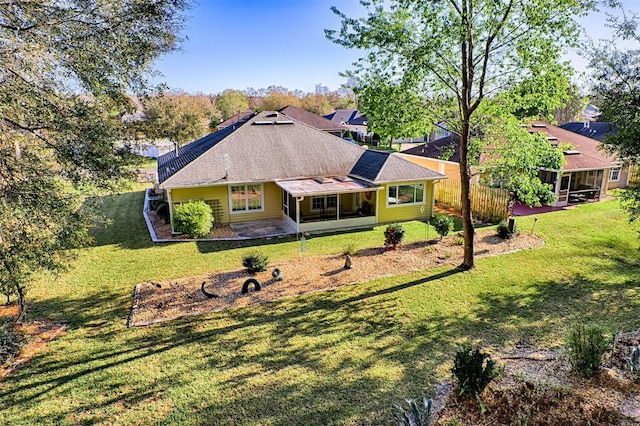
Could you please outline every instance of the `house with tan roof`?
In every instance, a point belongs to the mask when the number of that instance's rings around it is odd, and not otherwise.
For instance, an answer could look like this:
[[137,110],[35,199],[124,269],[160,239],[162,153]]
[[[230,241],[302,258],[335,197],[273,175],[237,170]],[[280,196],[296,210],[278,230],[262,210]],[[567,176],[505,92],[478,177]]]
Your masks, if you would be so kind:
[[280,112],[261,112],[246,121],[211,134],[158,158],[158,184],[166,190],[173,224],[173,206],[191,200],[203,200],[211,206],[216,224],[221,224],[276,219],[285,222],[293,232],[321,231],[370,226],[385,223],[413,220],[427,220],[432,216],[434,200],[434,184],[446,176],[408,161],[397,154],[368,150],[306,124]]
[[[554,206],[558,207],[592,201],[600,201],[609,186],[611,170],[619,169],[620,165],[617,160],[600,149],[598,141],[562,128],[540,122],[534,122],[529,128],[529,132],[543,132],[551,144],[562,148],[565,162],[561,170],[552,170],[540,169],[539,176],[543,182],[552,185],[555,195],[555,201]],[[460,180],[458,157],[459,153],[459,138],[453,134],[443,138],[420,145],[406,150],[401,153],[408,160],[439,171],[454,180]],[[477,183],[476,175],[472,183]],[[483,157],[478,160],[482,163]]]

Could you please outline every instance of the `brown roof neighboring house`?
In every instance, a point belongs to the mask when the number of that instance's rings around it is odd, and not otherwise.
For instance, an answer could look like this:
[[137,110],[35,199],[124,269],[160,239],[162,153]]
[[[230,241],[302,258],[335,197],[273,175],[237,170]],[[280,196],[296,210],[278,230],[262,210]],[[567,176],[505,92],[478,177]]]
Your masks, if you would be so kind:
[[540,122],[534,122],[529,128],[529,132],[540,132],[545,133],[550,143],[554,145],[565,144],[571,147],[563,151],[566,163],[562,169],[566,171],[592,170],[617,167],[618,163],[614,157],[599,149],[601,145],[598,141],[582,135],[551,125]]
[[216,129],[219,130],[241,123],[245,122],[256,114],[253,110],[247,110],[242,112],[241,112],[220,123],[216,127]]
[[277,110],[287,116],[320,130],[332,133],[342,133],[348,130],[345,126],[332,122],[332,121],[300,108],[290,105]]

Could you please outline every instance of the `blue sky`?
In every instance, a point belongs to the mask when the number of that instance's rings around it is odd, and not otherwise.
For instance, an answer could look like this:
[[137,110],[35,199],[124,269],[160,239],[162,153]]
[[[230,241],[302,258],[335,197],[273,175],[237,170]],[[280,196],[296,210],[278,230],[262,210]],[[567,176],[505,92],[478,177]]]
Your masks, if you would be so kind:
[[[219,93],[228,88],[243,90],[249,87],[261,88],[273,85],[313,92],[317,83],[335,90],[346,81],[338,74],[350,68],[353,61],[359,57],[358,52],[333,44],[324,37],[324,29],[340,29],[340,19],[329,10],[333,4],[350,16],[361,16],[365,11],[356,0],[199,0],[199,4],[188,12],[189,18],[183,35],[189,38],[182,44],[182,51],[173,53],[158,61],[155,66],[164,76],[163,80],[173,89],[178,89],[193,93]],[[597,13],[580,21],[590,36],[596,40],[607,36],[604,13]],[[579,72],[585,69],[586,61],[572,52],[568,52],[566,57]],[[624,0],[625,8],[640,12],[640,0]]]

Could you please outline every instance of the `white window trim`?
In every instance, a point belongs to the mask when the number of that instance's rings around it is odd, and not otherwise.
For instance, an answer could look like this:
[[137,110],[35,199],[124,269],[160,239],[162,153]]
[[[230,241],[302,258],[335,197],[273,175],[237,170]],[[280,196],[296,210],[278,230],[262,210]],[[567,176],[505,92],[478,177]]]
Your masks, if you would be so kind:
[[[255,213],[264,212],[264,185],[261,183],[248,183],[246,184],[230,184],[228,187],[229,215],[240,214]],[[261,199],[261,208],[249,210],[248,207],[248,195],[247,186],[249,185],[260,185]],[[245,200],[245,209],[233,211],[232,190],[232,186],[244,186]]]
[[[390,185],[387,185],[386,196],[386,204],[387,208],[407,207],[411,206],[426,205],[426,191],[427,185],[423,182],[409,182],[407,183],[402,183]],[[423,189],[423,200],[418,202],[397,204],[389,204],[389,192],[391,187],[407,186],[405,185],[422,185]]]
[[[620,176],[622,171],[622,167],[618,166],[619,167],[614,167],[610,169],[609,177],[609,181],[612,182],[616,182],[620,181]],[[616,171],[617,169],[617,178],[615,179],[612,178],[613,172]]]
[[[337,198],[337,194],[333,194],[329,195],[317,196],[312,196],[310,202],[310,210],[313,212],[332,211],[335,211],[337,208],[338,199]],[[313,200],[316,199],[322,199],[323,201],[323,208],[319,209],[313,207]],[[335,197],[336,199],[336,207],[328,207],[327,204],[327,198],[329,198],[330,197]]]

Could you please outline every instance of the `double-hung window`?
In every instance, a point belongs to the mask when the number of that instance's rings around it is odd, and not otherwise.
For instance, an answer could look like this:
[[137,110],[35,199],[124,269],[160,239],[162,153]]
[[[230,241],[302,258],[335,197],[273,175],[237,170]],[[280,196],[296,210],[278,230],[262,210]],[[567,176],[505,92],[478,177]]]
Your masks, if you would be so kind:
[[263,188],[262,184],[248,184],[244,185],[230,185],[230,198],[231,212],[234,213],[261,211],[263,210]]
[[422,204],[424,200],[424,184],[420,183],[419,184],[391,185],[388,188],[387,204],[390,206],[405,205],[418,204]]
[[337,206],[337,195],[329,195],[325,196],[311,197],[311,211],[319,211],[323,212],[326,210],[335,210]]
[[620,177],[621,167],[615,167],[610,170],[610,174],[609,179],[611,181],[619,181],[620,179]]

